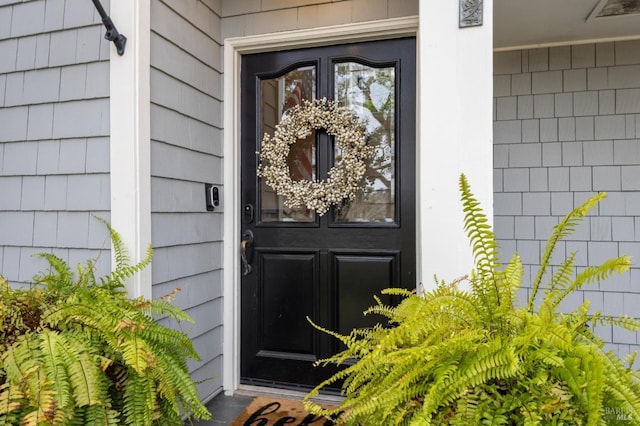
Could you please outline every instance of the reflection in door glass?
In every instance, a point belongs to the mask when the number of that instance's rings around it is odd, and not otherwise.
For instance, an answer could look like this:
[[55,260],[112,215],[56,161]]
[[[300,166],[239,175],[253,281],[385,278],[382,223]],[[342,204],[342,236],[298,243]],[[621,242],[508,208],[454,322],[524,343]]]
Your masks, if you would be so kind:
[[[391,67],[376,68],[352,62],[336,64],[334,68],[335,78],[335,99],[351,110],[366,123],[366,132],[369,145],[376,147],[376,152],[367,169],[363,189],[357,193],[356,198],[336,209],[336,221],[343,222],[391,223],[395,222],[395,112],[395,69]],[[339,161],[341,153],[336,148],[335,161]]]
[[[316,86],[315,88],[316,77],[315,66],[306,66],[291,71],[278,78],[261,80],[261,119],[261,136],[265,133],[273,134],[276,126],[289,108],[302,103],[304,99],[311,100],[315,98]],[[284,206],[284,198],[280,196],[260,179],[261,197],[261,222],[315,222],[315,213],[305,208],[289,208]],[[316,180],[316,140],[315,131],[304,140],[300,139],[293,145],[291,145],[287,161],[293,180]]]

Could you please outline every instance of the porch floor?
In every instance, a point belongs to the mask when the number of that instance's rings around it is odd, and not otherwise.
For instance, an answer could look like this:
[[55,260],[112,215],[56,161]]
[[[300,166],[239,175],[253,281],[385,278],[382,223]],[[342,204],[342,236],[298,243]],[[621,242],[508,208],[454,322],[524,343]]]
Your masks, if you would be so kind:
[[228,396],[222,393],[212,399],[206,406],[208,410],[212,413],[212,419],[208,420],[196,421],[192,423],[187,422],[186,425],[201,426],[217,426],[228,425],[242,412],[244,408],[250,404],[253,399],[251,396],[238,395]]
[[[273,396],[282,398],[295,399],[301,400],[306,394],[305,392],[293,391],[281,389],[257,387],[251,386],[244,386],[240,389],[235,391],[234,396],[229,396],[222,393],[219,394],[206,404],[207,409],[212,413],[212,419],[210,420],[187,422],[185,426],[216,426],[229,425],[252,401],[257,396]],[[339,405],[343,398],[337,395],[320,394],[314,401]]]

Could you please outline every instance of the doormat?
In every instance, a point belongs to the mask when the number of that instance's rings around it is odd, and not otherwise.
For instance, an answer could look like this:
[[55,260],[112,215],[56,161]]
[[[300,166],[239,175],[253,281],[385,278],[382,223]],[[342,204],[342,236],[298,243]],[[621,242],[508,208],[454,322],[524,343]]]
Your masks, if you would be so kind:
[[[299,425],[322,426],[331,426],[335,424],[329,419],[309,413],[305,410],[301,401],[282,399],[275,397],[261,397],[255,398],[244,410],[238,417],[232,421],[231,426],[264,426],[292,424]],[[334,408],[335,406],[319,404],[326,408]]]

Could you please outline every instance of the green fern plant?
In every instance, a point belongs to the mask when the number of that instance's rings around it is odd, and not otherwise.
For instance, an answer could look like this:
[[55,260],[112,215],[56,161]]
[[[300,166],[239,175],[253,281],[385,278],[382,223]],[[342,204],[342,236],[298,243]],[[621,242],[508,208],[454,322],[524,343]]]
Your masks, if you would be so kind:
[[79,266],[75,274],[63,259],[48,253],[40,254],[51,266],[50,271],[36,276],[34,285],[27,289],[14,289],[0,276],[0,425],[182,425],[184,415],[199,419],[210,418],[210,414],[199,400],[195,385],[189,376],[186,362],[190,358],[199,359],[191,341],[184,333],[164,327],[154,320],[154,316],[165,316],[180,321],[194,322],[187,314],[170,303],[171,295],[158,300],[130,299],[124,288],[124,282],[149,264],[152,256],[151,247],[140,263],[132,265],[118,233],[105,223],[111,235],[116,266],[110,274],[97,281],[92,260]]
[[[505,267],[499,265],[498,247],[487,219],[473,195],[463,174],[459,181],[464,214],[464,224],[476,263],[474,270],[462,279],[469,281],[469,291],[459,288],[459,281],[451,283],[439,282],[435,290],[419,295],[400,289],[387,289],[382,293],[401,296],[403,300],[396,306],[386,306],[376,297],[377,304],[364,313],[381,315],[389,321],[369,329],[356,329],[346,336],[315,326],[336,337],[346,346],[345,350],[318,363],[339,363],[345,367],[305,396],[305,406],[313,413],[337,419],[335,423],[353,425],[595,425],[640,424],[640,375],[633,367],[635,353],[624,362],[611,352],[605,351],[603,341],[593,333],[594,326],[606,323],[632,330],[640,330],[640,321],[630,318],[610,318],[598,312],[590,314],[588,300],[574,312],[565,314],[558,311],[558,306],[567,295],[589,283],[602,281],[614,274],[626,272],[630,266],[630,257],[622,256],[575,273],[573,253],[549,275],[550,259],[557,242],[570,233],[593,206],[606,195],[598,194],[571,212],[555,227],[547,245],[526,306],[518,308],[516,294],[521,285],[523,267],[516,253]],[[336,409],[324,409],[311,401],[325,386],[340,384],[346,398]]]

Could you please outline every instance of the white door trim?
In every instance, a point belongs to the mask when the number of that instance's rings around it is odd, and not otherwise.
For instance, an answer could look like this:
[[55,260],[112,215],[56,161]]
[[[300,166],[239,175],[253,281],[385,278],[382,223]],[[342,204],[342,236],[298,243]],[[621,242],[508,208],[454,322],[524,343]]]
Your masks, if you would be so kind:
[[228,395],[238,389],[240,378],[240,284],[239,247],[241,230],[240,179],[240,72],[241,58],[243,54],[343,43],[384,39],[406,36],[416,36],[418,31],[418,16],[408,17],[301,30],[226,39],[224,45],[224,201],[225,208],[224,223],[224,311],[223,322],[224,326],[223,345],[223,388]]

